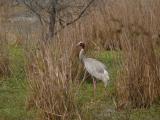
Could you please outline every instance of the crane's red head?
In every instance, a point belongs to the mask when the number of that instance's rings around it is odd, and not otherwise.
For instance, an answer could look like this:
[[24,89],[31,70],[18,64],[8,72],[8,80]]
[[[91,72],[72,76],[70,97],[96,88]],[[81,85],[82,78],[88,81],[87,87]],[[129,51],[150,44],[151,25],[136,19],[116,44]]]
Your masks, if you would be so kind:
[[85,47],[85,43],[84,42],[80,42],[76,45],[79,46],[84,49]]

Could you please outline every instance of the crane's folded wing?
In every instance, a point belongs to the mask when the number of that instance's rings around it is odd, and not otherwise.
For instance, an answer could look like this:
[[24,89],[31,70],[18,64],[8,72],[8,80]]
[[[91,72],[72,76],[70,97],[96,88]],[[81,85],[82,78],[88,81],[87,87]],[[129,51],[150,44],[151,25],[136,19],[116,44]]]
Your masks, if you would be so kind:
[[105,69],[106,71],[106,66],[102,63],[99,61],[95,59],[90,58],[86,58],[84,61],[85,67],[88,72],[92,75],[94,76],[95,75],[100,74],[104,74]]

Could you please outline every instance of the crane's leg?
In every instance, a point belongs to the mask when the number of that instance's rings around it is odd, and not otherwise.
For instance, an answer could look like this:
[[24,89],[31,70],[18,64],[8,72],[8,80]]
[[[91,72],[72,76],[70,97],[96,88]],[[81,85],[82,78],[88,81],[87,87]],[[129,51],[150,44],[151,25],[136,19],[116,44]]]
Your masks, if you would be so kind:
[[78,88],[78,93],[82,85],[85,80],[87,75],[87,72],[86,69],[82,80],[80,83],[79,87]]
[[86,69],[82,80],[84,83],[84,79],[85,81],[87,74],[87,72]]
[[95,97],[96,94],[96,79],[95,81],[94,77],[92,77],[93,81],[94,94]]

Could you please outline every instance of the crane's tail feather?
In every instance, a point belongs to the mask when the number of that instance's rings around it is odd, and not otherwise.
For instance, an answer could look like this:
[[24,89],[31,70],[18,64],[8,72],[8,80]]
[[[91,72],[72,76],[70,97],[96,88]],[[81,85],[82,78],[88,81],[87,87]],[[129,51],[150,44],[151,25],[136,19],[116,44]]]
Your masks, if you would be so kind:
[[105,71],[104,74],[104,79],[103,80],[105,88],[106,87],[108,83],[109,79],[110,79],[107,71]]

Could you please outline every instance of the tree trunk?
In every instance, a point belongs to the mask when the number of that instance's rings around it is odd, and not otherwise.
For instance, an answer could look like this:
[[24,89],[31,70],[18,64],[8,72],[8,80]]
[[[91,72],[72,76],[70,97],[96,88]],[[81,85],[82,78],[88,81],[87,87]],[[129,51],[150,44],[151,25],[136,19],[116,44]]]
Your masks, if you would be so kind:
[[46,37],[46,41],[52,41],[53,40],[55,31],[56,17],[57,11],[56,13],[57,1],[59,0],[52,0],[51,6],[50,10],[49,21],[48,29]]

